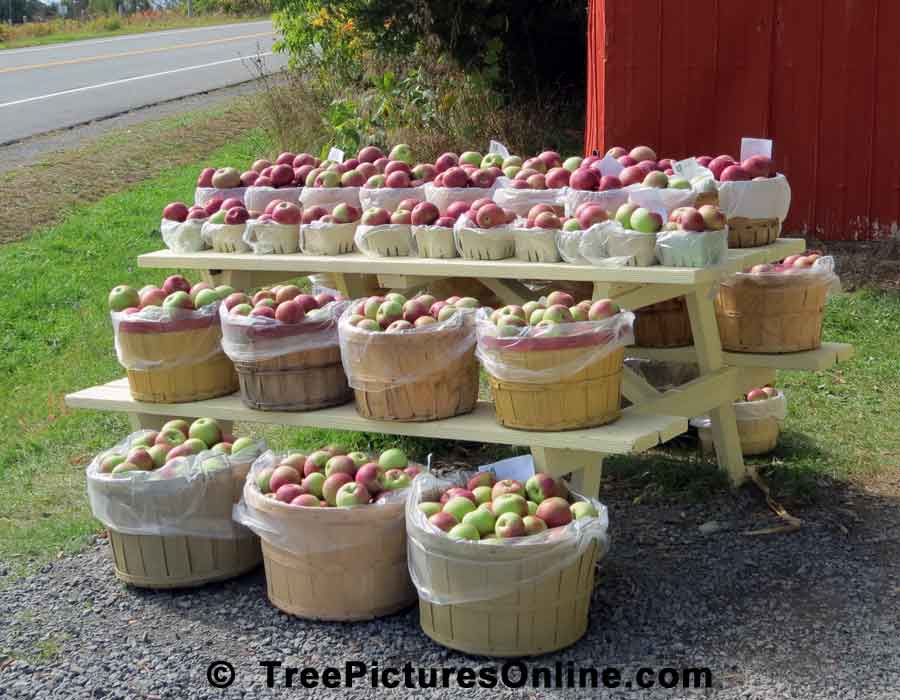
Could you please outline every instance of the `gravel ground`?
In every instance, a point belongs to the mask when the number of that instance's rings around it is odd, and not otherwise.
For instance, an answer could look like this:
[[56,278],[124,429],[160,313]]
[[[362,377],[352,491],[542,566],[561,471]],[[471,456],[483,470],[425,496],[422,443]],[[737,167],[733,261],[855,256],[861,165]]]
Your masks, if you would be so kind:
[[[588,635],[564,652],[528,661],[530,666],[570,661],[581,666],[621,666],[627,674],[641,667],[709,667],[714,687],[703,691],[667,690],[567,691],[495,689],[379,690],[380,695],[400,697],[555,697],[664,698],[703,697],[756,700],[897,700],[900,687],[900,501],[893,497],[835,491],[828,507],[799,511],[805,526],[791,534],[747,536],[745,531],[777,524],[751,489],[698,505],[634,505],[632,490],[614,485],[602,495],[610,507],[614,541],[595,588]],[[56,561],[38,575],[7,585],[0,593],[0,698],[168,698],[373,697],[373,690],[360,684],[349,690],[267,688],[260,659],[276,659],[293,666],[327,667],[358,659],[384,667],[411,662],[420,667],[484,667],[495,662],[447,651],[421,634],[414,610],[369,623],[341,624],[312,623],[288,617],[268,605],[262,572],[193,592],[153,592],[130,589],[114,581],[106,544],[102,540],[81,555]],[[206,680],[206,666],[220,658],[233,663],[238,679],[228,690],[211,689]]]

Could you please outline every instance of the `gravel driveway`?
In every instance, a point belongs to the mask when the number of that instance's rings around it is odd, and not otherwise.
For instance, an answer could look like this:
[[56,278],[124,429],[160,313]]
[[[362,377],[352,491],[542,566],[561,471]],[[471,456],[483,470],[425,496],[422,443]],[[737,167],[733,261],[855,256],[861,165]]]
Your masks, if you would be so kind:
[[[775,523],[751,489],[699,505],[634,505],[628,488],[611,488],[602,497],[610,506],[614,541],[595,590],[588,633],[575,647],[528,662],[543,665],[570,661],[583,666],[621,666],[627,674],[640,667],[709,667],[714,687],[701,691],[670,690],[560,691],[522,689],[378,690],[379,695],[399,697],[554,697],[665,698],[702,697],[771,700],[898,700],[900,689],[900,506],[895,499],[836,491],[828,507],[799,511],[805,526],[793,534],[747,536],[742,532]],[[359,685],[350,690],[267,689],[259,659],[276,659],[295,666],[338,666],[349,660],[400,666],[407,662],[428,667],[494,665],[494,661],[463,656],[434,644],[420,632],[414,610],[374,622],[349,624],[311,623],[286,616],[267,604],[262,573],[195,591],[170,593],[128,589],[114,580],[106,544],[100,541],[86,553],[54,562],[39,574],[0,590],[0,698],[174,698],[373,697],[373,690]],[[228,690],[211,689],[206,680],[207,665],[220,658],[233,663],[238,679]]]

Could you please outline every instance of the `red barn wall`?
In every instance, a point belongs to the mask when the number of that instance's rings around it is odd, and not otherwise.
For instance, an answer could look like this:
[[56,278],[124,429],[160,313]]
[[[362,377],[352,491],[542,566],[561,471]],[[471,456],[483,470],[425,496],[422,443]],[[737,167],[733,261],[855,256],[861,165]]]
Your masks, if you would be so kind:
[[775,159],[791,183],[793,198],[786,230],[825,240],[868,240],[897,236],[900,217],[900,0],[756,0],[591,0],[589,6],[586,152],[606,150],[613,145],[651,144],[663,158],[728,153],[737,158],[742,135],[774,139]]

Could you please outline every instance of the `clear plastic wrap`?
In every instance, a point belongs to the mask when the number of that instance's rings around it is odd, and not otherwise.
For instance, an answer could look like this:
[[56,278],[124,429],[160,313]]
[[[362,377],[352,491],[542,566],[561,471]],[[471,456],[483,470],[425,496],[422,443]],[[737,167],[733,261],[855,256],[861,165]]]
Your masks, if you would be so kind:
[[728,227],[719,230],[699,232],[678,230],[666,230],[659,232],[656,236],[656,256],[662,265],[673,267],[686,267],[695,268],[716,266],[724,262],[728,252]]
[[255,254],[287,254],[296,253],[299,249],[300,229],[298,224],[282,224],[270,221],[262,222],[255,220],[249,220],[243,234],[243,240]]
[[490,188],[467,187],[463,188],[459,188],[437,187],[431,182],[424,184],[425,190],[425,199],[438,207],[440,214],[444,215],[448,206],[452,203],[458,201],[463,201],[470,204],[481,198],[492,198],[496,188],[496,184]]
[[[486,310],[479,310],[476,323],[477,335],[476,356],[487,372],[496,379],[509,382],[531,384],[550,384],[572,376],[619,348],[634,344],[634,314],[625,310],[605,320],[562,323],[546,328],[526,326],[519,329],[518,335],[504,336],[501,331],[490,319]],[[558,353],[557,361],[548,366],[540,361],[532,368],[528,362],[509,362],[510,353],[540,353],[544,352]]]
[[460,256],[468,259],[497,260],[513,257],[515,253],[515,236],[517,228],[515,224],[510,224],[488,228],[477,228],[467,215],[462,215],[457,220],[454,226],[454,239],[457,250]]
[[608,257],[605,263],[609,265],[646,267],[655,265],[657,262],[656,243],[659,233],[645,233],[626,229],[616,222],[605,222],[604,232],[606,236],[606,253]]
[[[786,398],[783,392],[779,391],[775,397],[757,401],[738,401],[734,402],[735,415],[738,422],[755,421],[771,418],[776,420],[779,424],[785,420],[787,413],[787,405]],[[711,428],[711,419],[707,416],[699,416],[690,420],[690,425],[697,428]]]
[[625,188],[601,191],[579,190],[568,188],[565,197],[565,212],[567,216],[573,216],[578,207],[585,203],[598,204],[605,210],[609,212],[615,212],[620,206],[628,201],[629,192]]
[[780,173],[774,177],[761,180],[720,182],[718,186],[718,200],[720,208],[727,218],[768,219],[778,219],[779,222],[783,222],[789,210],[791,198],[791,191],[787,178]]
[[201,231],[201,236],[204,242],[217,252],[241,253],[250,251],[250,246],[245,242],[243,237],[247,224],[237,224],[213,223],[208,220],[203,223]]
[[360,187],[337,187],[333,188],[319,187],[304,187],[300,195],[300,201],[304,208],[310,208],[314,206],[320,206],[331,212],[337,204],[345,203],[360,209]]
[[556,232],[557,247],[562,259],[568,263],[601,266],[613,264],[608,260],[607,243],[607,232],[609,228],[620,226],[615,222],[606,221],[593,225],[587,229],[580,231],[570,231],[560,230]]
[[526,217],[531,208],[538,204],[547,204],[553,206],[564,207],[566,202],[567,187],[552,189],[537,190],[533,189],[517,189],[509,186],[510,181],[506,178],[500,178],[493,197],[494,202],[503,208],[513,210],[519,217]]
[[202,236],[202,227],[205,220],[199,219],[191,219],[181,222],[163,219],[160,225],[161,236],[167,248],[177,253],[185,253],[198,252],[205,249],[209,246]]
[[221,353],[221,329],[219,323],[218,304],[213,303],[196,310],[162,307],[150,307],[134,313],[111,312],[117,358],[123,367],[130,370],[159,369],[202,362]]
[[283,187],[279,188],[269,187],[259,187],[251,186],[246,189],[243,200],[248,211],[262,213],[271,201],[281,200],[296,204],[300,203],[300,196],[303,188],[299,187]]
[[655,211],[662,209],[668,212],[680,207],[692,206],[696,198],[696,193],[691,189],[665,188],[658,188],[642,186],[628,187],[629,200],[639,206]]
[[[495,599],[518,594],[525,586],[529,589],[575,563],[595,541],[599,544],[599,559],[609,550],[608,512],[605,506],[597,501],[575,493],[571,494],[573,501],[589,501],[597,510],[599,516],[577,519],[565,526],[546,530],[537,535],[484,542],[452,539],[431,524],[417,506],[424,500],[436,500],[442,491],[452,486],[463,486],[474,473],[456,472],[452,480],[440,479],[429,473],[422,473],[414,479],[406,504],[406,521],[409,571],[420,597],[425,601],[442,605],[454,605]],[[554,601],[543,601],[541,605],[552,606]],[[448,572],[459,572],[458,576],[448,576]]]
[[235,198],[239,199],[243,202],[247,188],[242,186],[237,188],[220,189],[212,187],[207,188],[199,187],[195,188],[195,193],[194,202],[196,205],[203,206],[212,199],[220,197],[223,201],[230,198]]
[[[127,472],[122,475],[103,474],[100,470],[100,461],[108,453],[127,453],[134,442],[151,431],[139,431],[95,458],[86,469],[88,497],[94,517],[107,527],[123,534],[167,536],[193,536],[226,539],[245,537],[249,534],[232,520],[232,507],[235,501],[236,485],[244,482],[247,460],[243,452],[233,457],[209,451],[173,460],[166,466],[150,471]],[[254,449],[264,448],[264,443],[258,443]]]
[[426,194],[425,185],[415,187],[399,188],[382,187],[378,188],[361,188],[359,196],[361,205],[364,210],[370,208],[383,208],[391,212],[396,210],[401,201],[411,198],[425,202]]
[[[459,309],[447,320],[398,332],[368,331],[349,324],[353,310],[362,300],[355,300],[349,304],[338,322],[342,361],[350,387],[371,392],[381,390],[385,391],[401,385],[416,383],[429,377],[442,368],[446,367],[472,351],[476,343],[475,321],[476,309]],[[409,362],[414,351],[421,351],[428,357],[428,362]],[[385,381],[385,376],[390,376],[390,382]]]
[[699,366],[695,363],[667,361],[627,357],[625,361],[625,365],[643,378],[659,391],[664,392],[682,385],[699,377]]
[[440,259],[455,258],[459,254],[456,247],[453,227],[413,225],[411,229],[418,257]]
[[257,362],[293,353],[338,345],[338,320],[348,306],[348,302],[333,302],[323,307],[313,311],[301,322],[290,324],[262,316],[245,316],[230,314],[223,305],[220,309],[222,336],[222,348],[233,362]]
[[308,224],[301,224],[300,229],[300,236],[299,245],[302,252],[308,255],[335,255],[351,253],[355,251],[355,233],[359,223],[353,222],[339,224],[315,221]]
[[354,239],[357,249],[364,254],[371,257],[406,257],[415,254],[415,244],[409,224],[387,224],[370,226],[361,224],[356,228]]
[[[257,485],[257,477],[262,470],[276,467],[285,455],[276,455],[270,449],[253,462],[245,481],[241,500],[233,506],[232,515],[234,521],[250,529],[268,544],[291,553],[303,556],[359,547],[361,538],[366,538],[367,527],[376,527],[385,535],[401,533],[404,527],[403,506],[410,489],[386,491],[374,503],[350,507],[307,507],[290,505],[262,494]],[[319,567],[328,568],[327,560],[323,559],[319,561]]]

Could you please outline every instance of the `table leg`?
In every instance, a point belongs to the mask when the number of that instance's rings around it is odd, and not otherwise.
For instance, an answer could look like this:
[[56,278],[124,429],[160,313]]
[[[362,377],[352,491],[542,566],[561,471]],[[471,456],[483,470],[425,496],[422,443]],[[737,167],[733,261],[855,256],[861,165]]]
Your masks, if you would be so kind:
[[[694,341],[694,347],[701,376],[715,372],[723,368],[723,358],[712,296],[713,290],[712,286],[707,285],[696,288],[686,296],[688,310]],[[728,402],[713,408],[709,411],[711,422],[711,430],[719,466],[727,471],[734,487],[746,481],[747,475],[742,453],[732,397]]]
[[336,287],[338,291],[349,299],[357,299],[377,294],[381,291],[376,275],[362,274],[336,273],[333,275]]
[[[143,430],[158,430],[172,418],[163,415],[159,415],[140,413],[128,413],[129,420],[134,431]],[[234,424],[234,421],[216,420],[224,433],[232,433]],[[184,418],[190,423],[195,419],[189,418]]]
[[603,453],[570,449],[563,449],[539,447],[531,447],[536,469],[557,477],[572,473],[571,488],[578,493],[594,498],[598,497],[602,476]]

